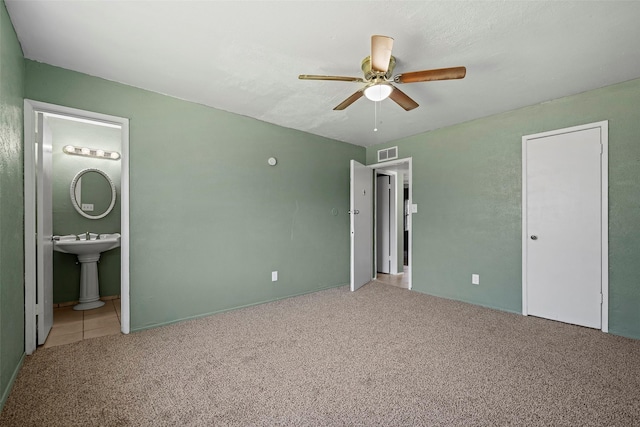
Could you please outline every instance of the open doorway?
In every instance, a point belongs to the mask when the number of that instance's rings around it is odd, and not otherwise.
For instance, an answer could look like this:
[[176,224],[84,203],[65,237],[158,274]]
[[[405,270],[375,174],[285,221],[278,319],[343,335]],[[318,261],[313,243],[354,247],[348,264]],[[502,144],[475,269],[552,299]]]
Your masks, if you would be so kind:
[[[119,255],[110,260],[104,255],[105,264],[111,262],[116,276],[104,281],[113,283],[111,293],[119,293],[119,320],[121,333],[129,333],[130,325],[129,298],[129,228],[128,123],[127,119],[29,100],[25,100],[24,107],[25,121],[25,149],[24,156],[25,188],[25,353],[30,354],[46,340],[53,324],[53,269],[55,261],[53,254],[54,234],[66,234],[58,237],[75,237],[72,243],[108,236],[107,232],[118,232]],[[53,175],[55,156],[59,159],[58,165],[68,164],[70,176]],[[108,230],[98,229],[96,221],[106,218],[113,210],[115,205],[118,209],[111,214]],[[55,200],[64,204],[58,211],[69,214],[56,223],[53,214],[56,209]],[[76,216],[88,223],[67,224],[70,216]],[[79,263],[96,264],[98,260],[81,259],[82,254],[77,256]],[[83,281],[79,282],[81,304]],[[81,277],[91,276],[83,271]],[[114,147],[102,146],[110,142]],[[84,158],[93,163],[82,163]],[[59,165],[58,171],[67,170]],[[76,210],[65,208],[74,205]],[[55,184],[59,177],[63,182]],[[68,263],[60,263],[66,269]]]
[[410,215],[411,199],[411,159],[402,159],[395,161],[376,164],[369,166],[374,169],[375,183],[374,225],[375,279],[381,282],[406,289],[411,289],[411,267],[410,263],[411,243],[411,219]]
[[[366,166],[354,160],[350,160],[350,288],[352,292],[370,282],[378,277],[376,231],[376,208],[377,202],[375,194],[376,175],[395,175],[398,189],[394,198],[394,208],[397,213],[396,220],[403,218],[400,235],[406,243],[398,244],[398,234],[395,239],[396,270],[402,265],[402,270],[388,276],[390,280],[397,281],[406,289],[412,289],[412,227],[411,214],[417,211],[417,206],[412,203],[412,158],[405,158]],[[394,257],[390,255],[392,263]],[[406,247],[406,256],[403,254]]]

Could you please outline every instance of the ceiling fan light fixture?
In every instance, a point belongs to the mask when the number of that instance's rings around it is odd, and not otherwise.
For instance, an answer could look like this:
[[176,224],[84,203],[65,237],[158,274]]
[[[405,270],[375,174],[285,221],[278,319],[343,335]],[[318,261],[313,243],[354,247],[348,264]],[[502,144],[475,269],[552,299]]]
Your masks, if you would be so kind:
[[366,98],[372,101],[377,102],[381,101],[389,97],[393,90],[392,86],[386,83],[377,83],[364,88],[364,94]]

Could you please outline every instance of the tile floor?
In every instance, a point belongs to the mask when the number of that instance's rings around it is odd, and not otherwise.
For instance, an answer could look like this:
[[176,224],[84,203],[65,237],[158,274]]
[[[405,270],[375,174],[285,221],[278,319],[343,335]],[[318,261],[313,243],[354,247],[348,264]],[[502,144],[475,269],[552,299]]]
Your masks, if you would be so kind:
[[110,299],[105,301],[105,305],[96,309],[81,311],[77,311],[73,310],[73,306],[69,306],[54,308],[53,315],[53,325],[49,335],[43,347],[46,348],[75,342],[96,337],[110,335],[116,335],[120,333],[120,299]]
[[404,268],[404,273],[396,275],[392,275],[377,272],[376,280],[382,283],[398,287],[405,289],[409,289],[409,271],[410,267],[405,265]]

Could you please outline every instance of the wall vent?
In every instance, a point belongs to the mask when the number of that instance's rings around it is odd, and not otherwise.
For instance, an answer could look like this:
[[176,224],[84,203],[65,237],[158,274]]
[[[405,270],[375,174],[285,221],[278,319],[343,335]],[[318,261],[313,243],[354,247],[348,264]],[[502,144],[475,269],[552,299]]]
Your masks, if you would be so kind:
[[378,162],[386,161],[396,159],[398,158],[398,150],[396,145],[395,147],[391,147],[386,149],[378,150]]

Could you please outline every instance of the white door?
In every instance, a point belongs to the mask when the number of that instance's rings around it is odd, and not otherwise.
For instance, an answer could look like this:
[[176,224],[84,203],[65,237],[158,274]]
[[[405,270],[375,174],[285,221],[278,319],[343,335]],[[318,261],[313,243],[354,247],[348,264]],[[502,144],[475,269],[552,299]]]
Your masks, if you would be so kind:
[[526,314],[593,328],[601,328],[602,276],[602,223],[601,162],[602,144],[600,126],[585,129],[560,131],[561,133],[523,140],[523,159],[526,159],[525,193],[526,219],[523,246],[524,251],[523,274],[526,285]]
[[37,248],[37,291],[36,295],[37,301],[36,309],[37,321],[37,341],[39,345],[44,344],[52,326],[53,320],[53,268],[52,215],[52,135],[45,115],[38,113],[37,121],[38,125],[36,139],[36,164],[37,208],[36,212]]
[[351,248],[350,285],[351,291],[355,291],[365,284],[372,280],[373,268],[373,214],[373,199],[372,195],[373,179],[373,170],[351,159],[350,164],[350,218]]
[[388,275],[391,271],[391,176],[387,175],[380,175],[377,177],[376,210],[376,239],[377,271]]

